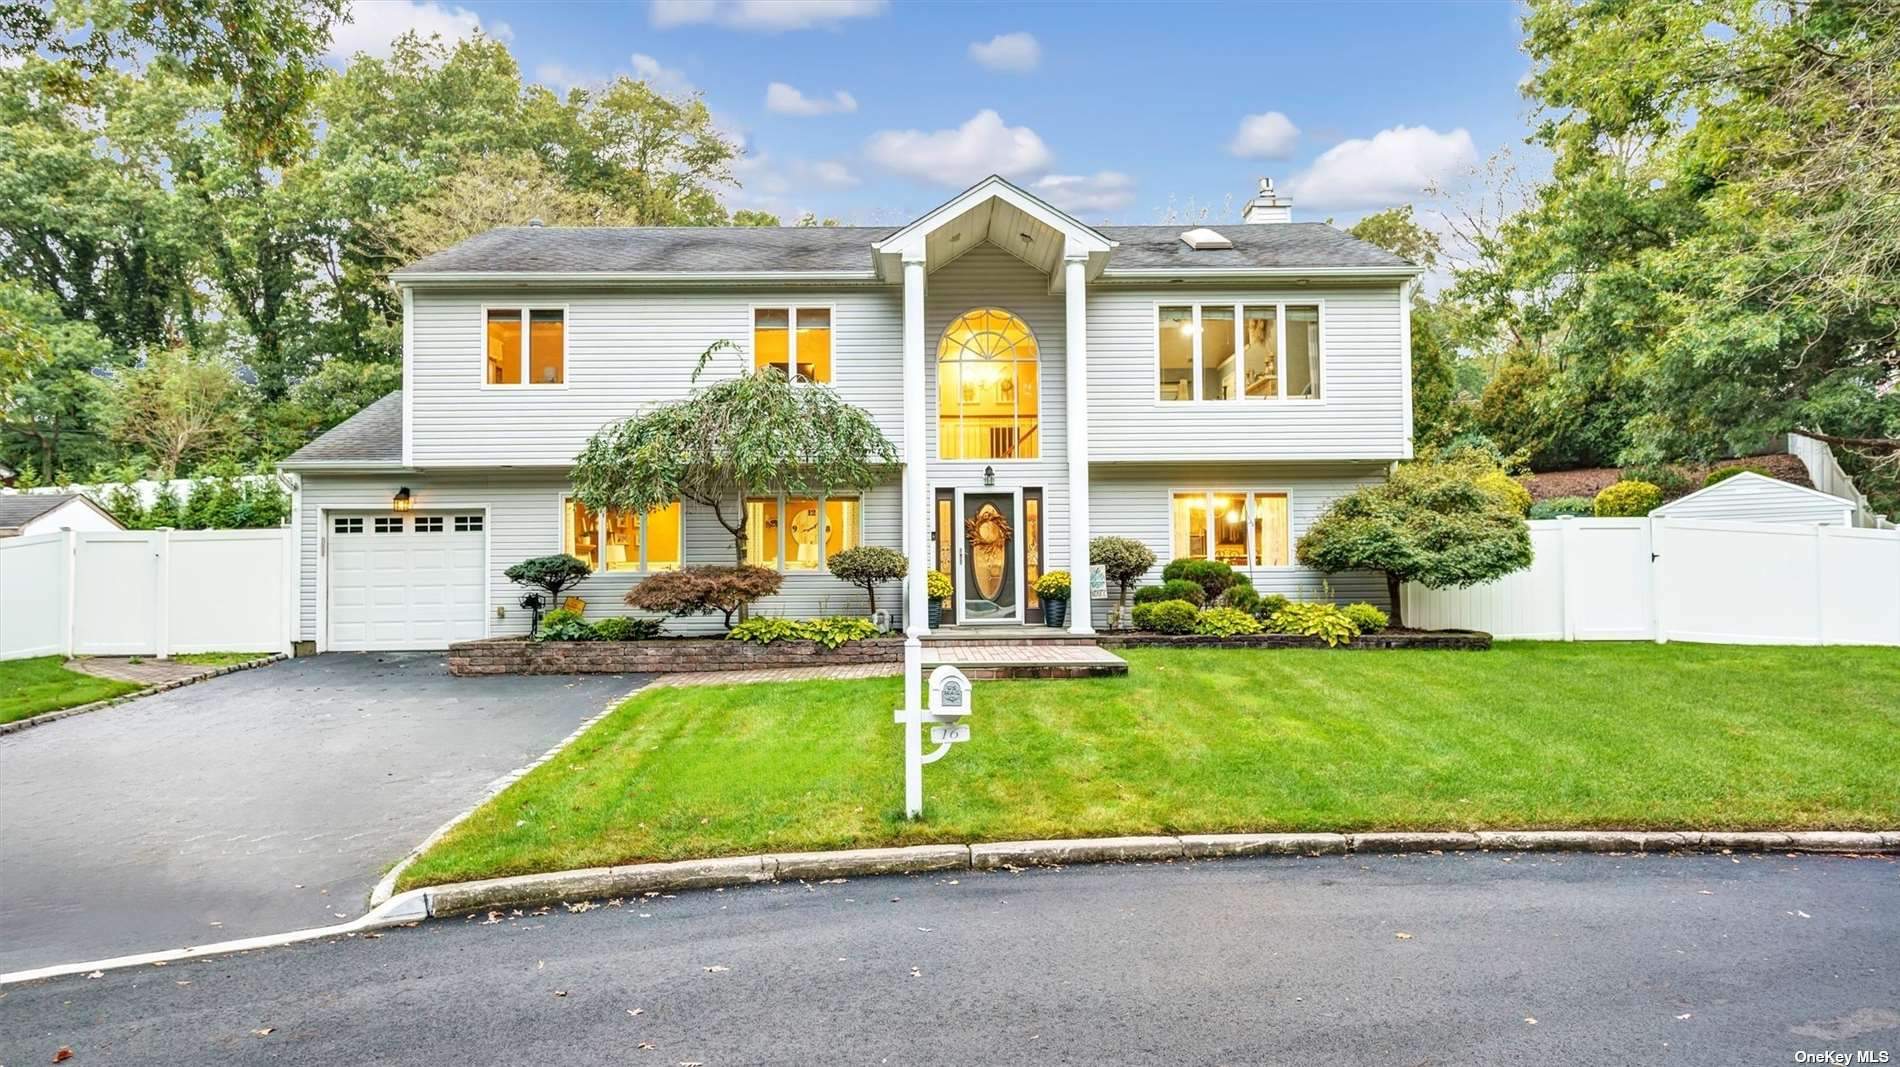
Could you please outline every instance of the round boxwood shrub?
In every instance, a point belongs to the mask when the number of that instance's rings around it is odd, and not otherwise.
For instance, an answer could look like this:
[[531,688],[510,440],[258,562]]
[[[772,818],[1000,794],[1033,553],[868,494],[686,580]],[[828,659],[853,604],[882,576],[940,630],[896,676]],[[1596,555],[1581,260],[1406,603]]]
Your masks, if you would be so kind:
[[1343,612],[1357,627],[1362,634],[1378,633],[1389,626],[1389,618],[1384,611],[1369,603],[1360,602],[1346,605]]
[[1202,606],[1206,601],[1206,594],[1201,586],[1184,578],[1165,581],[1162,585],[1142,587],[1136,591],[1135,600],[1137,604],[1151,604],[1174,600],[1185,600],[1197,607]]
[[1719,468],[1708,473],[1703,482],[1704,487],[1716,485],[1728,479],[1744,473],[1752,473],[1768,477],[1772,477],[1769,472],[1758,466],[1744,464]]
[[1593,500],[1587,497],[1567,496],[1535,502],[1528,511],[1528,519],[1555,519],[1565,517],[1591,517],[1595,513]]
[[1162,571],[1163,583],[1180,580],[1190,581],[1202,588],[1204,594],[1201,603],[1210,602],[1235,583],[1244,580],[1230,565],[1219,561],[1188,558],[1171,561]]
[[1262,623],[1247,611],[1232,607],[1212,607],[1200,612],[1195,621],[1194,634],[1223,637],[1260,633],[1263,628]]
[[602,619],[593,624],[594,633],[600,640],[620,641],[652,639],[659,635],[661,625],[658,620],[617,616]]
[[1201,610],[1195,604],[1186,600],[1166,600],[1148,606],[1148,625],[1144,628],[1166,634],[1186,634],[1193,633]]
[[1241,581],[1224,590],[1216,602],[1216,606],[1237,609],[1251,614],[1258,605],[1261,599],[1260,595],[1244,577]]
[[1521,515],[1527,514],[1533,506],[1530,491],[1517,480],[1500,470],[1494,470],[1478,476],[1475,480],[1479,487],[1496,498]]
[[1273,616],[1282,609],[1288,606],[1292,602],[1285,596],[1277,593],[1262,595],[1253,608],[1252,613],[1259,620],[1264,623],[1269,623]]
[[1643,517],[1662,503],[1663,492],[1656,484],[1640,481],[1621,481],[1607,487],[1598,493],[1594,502],[1594,513],[1596,517]]

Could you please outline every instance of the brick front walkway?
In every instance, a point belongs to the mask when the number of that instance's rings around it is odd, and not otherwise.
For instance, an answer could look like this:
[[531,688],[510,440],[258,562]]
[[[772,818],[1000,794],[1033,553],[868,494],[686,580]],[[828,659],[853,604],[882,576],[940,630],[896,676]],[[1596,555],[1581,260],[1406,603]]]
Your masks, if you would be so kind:
[[779,668],[747,670],[672,673],[659,676],[651,683],[651,687],[680,687],[709,685],[812,680],[846,680],[898,676],[902,674],[902,664],[859,664],[804,668]]
[[1118,656],[1094,645],[1058,644],[1041,643],[1034,645],[961,641],[923,648],[923,663],[927,666],[943,663],[988,666],[1021,665],[1064,666],[1073,665],[1112,665],[1124,662]]
[[150,657],[138,657],[141,662],[133,663],[131,657],[100,657],[71,658],[63,665],[68,669],[101,677],[145,685],[154,685],[191,679],[210,673],[218,668],[200,664],[190,664],[172,660],[160,660]]

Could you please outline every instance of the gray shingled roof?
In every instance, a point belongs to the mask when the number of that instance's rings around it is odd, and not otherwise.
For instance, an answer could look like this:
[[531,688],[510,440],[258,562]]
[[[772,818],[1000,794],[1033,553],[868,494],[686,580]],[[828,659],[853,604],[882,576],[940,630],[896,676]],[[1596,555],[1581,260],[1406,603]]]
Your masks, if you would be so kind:
[[78,498],[80,494],[70,493],[10,493],[0,495],[0,529],[17,529],[39,517],[72,500]]
[[[821,272],[870,272],[873,266],[871,244],[898,231],[892,227],[659,227],[601,228],[507,227],[493,230],[412,264],[397,273],[464,273]],[[1188,225],[1097,227],[1103,235],[1120,243],[1109,259],[1108,272],[1131,269],[1372,268],[1407,266],[1407,261],[1324,223],[1231,224],[1212,227],[1232,241],[1233,249],[1194,250],[1179,238]]]
[[402,400],[400,391],[395,391],[372,403],[291,455],[280,465],[291,468],[306,464],[381,463],[400,463],[402,459]]

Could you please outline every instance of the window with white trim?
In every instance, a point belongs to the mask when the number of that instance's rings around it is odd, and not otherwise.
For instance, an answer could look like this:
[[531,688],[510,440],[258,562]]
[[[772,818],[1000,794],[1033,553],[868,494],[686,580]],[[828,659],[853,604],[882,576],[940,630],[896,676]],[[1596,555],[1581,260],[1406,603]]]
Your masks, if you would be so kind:
[[747,540],[745,557],[747,564],[792,572],[816,572],[824,568],[830,556],[861,544],[861,502],[857,496],[805,497],[782,495],[751,497],[746,500]]
[[1238,568],[1286,567],[1292,564],[1289,496],[1285,491],[1175,490],[1171,496],[1171,559],[1214,559]]
[[595,571],[624,572],[675,570],[682,566],[682,509],[678,501],[642,516],[616,507],[599,513],[570,497],[563,499],[563,551],[587,562]]
[[753,356],[756,369],[770,368],[806,381],[829,383],[832,376],[832,310],[824,307],[761,307],[754,310]]
[[1164,402],[1209,401],[1315,400],[1321,397],[1321,307],[1314,302],[1231,302],[1158,305],[1156,326],[1157,398]]
[[559,385],[564,383],[566,350],[565,311],[560,308],[517,308],[487,308],[485,316],[485,359],[484,382],[492,386]]

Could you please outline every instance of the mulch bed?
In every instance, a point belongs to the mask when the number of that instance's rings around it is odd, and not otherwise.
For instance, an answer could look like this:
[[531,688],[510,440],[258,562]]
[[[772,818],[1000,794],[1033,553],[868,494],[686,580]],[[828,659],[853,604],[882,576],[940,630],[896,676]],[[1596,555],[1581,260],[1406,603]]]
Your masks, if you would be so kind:
[[[1623,479],[1623,469],[1614,467],[1598,467],[1531,474],[1522,480],[1535,501],[1574,496],[1592,498],[1601,490]],[[1798,457],[1788,454],[1768,454],[1741,459],[1725,460],[1711,464],[1674,464],[1687,477],[1687,487],[1673,492],[1665,487],[1665,499],[1675,499],[1701,488],[1709,472],[1719,468],[1743,466],[1764,470],[1771,476],[1800,486],[1813,488],[1806,469]]]

